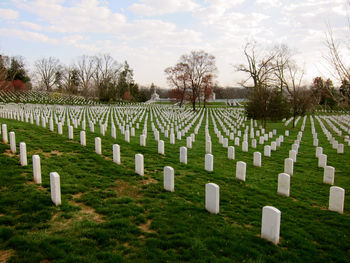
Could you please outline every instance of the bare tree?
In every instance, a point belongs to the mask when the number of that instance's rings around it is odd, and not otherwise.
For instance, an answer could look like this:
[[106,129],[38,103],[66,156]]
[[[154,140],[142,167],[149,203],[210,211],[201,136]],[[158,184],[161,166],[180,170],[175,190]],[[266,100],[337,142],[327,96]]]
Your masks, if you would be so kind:
[[187,98],[191,101],[193,109],[195,112],[197,100],[199,103],[203,99],[205,105],[209,94],[211,93],[213,85],[213,80],[216,76],[217,68],[215,64],[215,57],[203,51],[193,51],[189,54],[185,54],[180,57],[180,61],[173,67],[169,67],[165,69],[165,73],[167,76],[168,83],[175,89],[170,94],[177,99],[180,103],[181,106],[185,98]]
[[203,107],[205,108],[208,100],[213,93],[213,89],[214,85],[213,80],[213,76],[212,74],[208,74],[203,78],[202,83],[201,92],[203,95]]
[[10,87],[8,80],[7,82],[8,72],[8,68],[10,64],[10,58],[7,56],[0,55],[0,89],[6,89]]
[[202,51],[192,51],[190,54],[182,55],[180,59],[180,62],[188,65],[188,75],[191,86],[189,87],[191,92],[190,97],[192,104],[194,112],[195,111],[196,103],[197,99],[200,104],[202,92],[208,88],[204,88],[209,84],[207,83],[212,83],[212,79],[216,77],[217,68],[215,62],[215,57],[201,50]]
[[[248,42],[245,46],[244,50],[244,54],[246,58],[248,64],[240,64],[235,67],[237,71],[246,73],[248,76],[245,80],[240,83],[243,87],[264,88],[268,87],[273,86],[275,67],[274,61],[278,53],[275,49],[268,50],[267,52],[257,52],[257,46],[255,42],[252,43]],[[253,85],[249,84],[251,80]]]
[[[122,66],[108,54],[104,54],[102,55],[94,56],[95,68],[93,76],[98,93],[105,92],[105,91],[101,90],[107,86],[106,84],[112,82],[116,83],[118,78],[119,73],[121,72]],[[110,94],[111,96],[116,95],[114,94]]]
[[56,74],[59,70],[60,68],[60,64],[58,59],[53,57],[48,57],[50,58],[43,58],[36,61],[34,65],[35,67],[35,72],[38,77],[39,80],[42,87],[47,91],[51,91],[55,84],[56,80]]
[[280,84],[281,92],[286,91],[288,95],[288,99],[292,109],[292,114],[294,118],[293,125],[293,129],[295,126],[295,120],[297,115],[302,115],[306,113],[306,111],[313,107],[315,101],[312,95],[312,91],[307,89],[301,85],[303,79],[304,73],[304,69],[299,68],[296,63],[292,58],[292,54],[287,46],[284,46],[280,51],[276,57],[275,61],[276,67],[275,75],[278,82]]
[[[328,53],[325,57],[328,63],[332,70],[333,76],[337,79],[339,83],[350,83],[350,66],[346,64],[344,56],[341,53],[341,46],[336,40],[334,36],[332,28],[328,24],[328,29],[326,33],[325,42],[328,49]],[[350,94],[350,88],[344,89],[339,94],[343,101],[349,102]],[[338,100],[336,96],[332,96],[334,100]],[[330,91],[328,92],[331,94],[333,93]]]
[[69,94],[74,94],[74,95],[78,94],[78,90],[80,82],[79,81],[79,76],[78,71],[73,65],[65,67],[62,71],[62,85],[64,90]]
[[[326,60],[331,69],[331,72],[335,78],[341,85],[339,92],[337,93],[338,97],[334,95],[331,89],[327,92],[332,95],[332,99],[338,102],[342,102],[349,105],[350,95],[350,85],[349,87],[350,79],[350,65],[346,63],[345,57],[348,57],[348,53],[344,56],[343,52],[347,49],[349,52],[350,47],[349,43],[346,43],[346,47],[343,47],[338,39],[335,38],[331,25],[328,22],[327,26],[327,30],[325,36],[325,44],[328,49],[328,54],[324,56]],[[347,23],[348,21],[348,26],[347,41],[349,41],[350,25],[350,18],[348,12]],[[347,7],[350,8],[350,0],[347,0]]]
[[95,62],[94,57],[90,56],[83,55],[78,58],[76,63],[76,67],[78,71],[79,80],[81,87],[81,91],[83,96],[87,97],[91,91],[91,90],[93,83],[93,78],[95,70]]
[[167,76],[167,80],[170,85],[173,89],[170,93],[172,97],[176,99],[179,103],[180,108],[183,105],[186,93],[190,86],[191,85],[189,75],[189,68],[188,64],[179,62],[173,67],[169,67],[165,69],[165,73]]
[[263,125],[266,126],[266,122],[270,112],[269,105],[274,93],[270,90],[276,86],[276,80],[275,76],[276,68],[275,60],[278,54],[278,52],[276,48],[266,50],[261,47],[258,47],[255,42],[252,43],[248,42],[244,48],[244,53],[247,63],[245,64],[240,64],[235,67],[236,71],[245,73],[249,76],[240,83],[243,87],[252,89],[249,95],[250,100],[246,108],[248,112],[253,112],[255,117],[261,120]]
[[290,67],[295,65],[294,61],[292,59],[293,54],[289,47],[287,45],[281,44],[283,45],[275,46],[274,50],[276,51],[275,56],[273,60],[274,65],[274,69],[275,69],[273,73],[275,78],[275,83],[276,87],[278,87],[281,93],[282,93],[285,88],[287,88],[285,83],[287,78],[289,79],[287,75],[290,73]]
[[326,56],[326,58],[333,69],[335,76],[340,82],[345,79],[349,81],[350,81],[350,69],[348,65],[346,65],[345,60],[342,55],[340,49],[340,45],[336,43],[333,32],[330,26],[328,26],[328,30],[326,33],[326,45],[328,49],[328,56]]

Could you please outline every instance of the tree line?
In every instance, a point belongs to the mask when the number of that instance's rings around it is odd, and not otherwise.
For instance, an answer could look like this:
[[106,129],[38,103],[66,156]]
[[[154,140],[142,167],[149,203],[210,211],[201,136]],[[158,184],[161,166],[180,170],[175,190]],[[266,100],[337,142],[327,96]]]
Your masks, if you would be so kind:
[[245,73],[247,77],[240,84],[249,90],[249,100],[246,106],[246,110],[249,117],[261,120],[265,126],[268,119],[277,120],[292,116],[303,115],[314,110],[319,104],[329,109],[337,107],[348,108],[350,99],[350,90],[349,79],[342,75],[338,80],[342,83],[340,87],[336,88],[330,78],[325,80],[321,77],[314,78],[312,84],[308,86],[303,85],[304,69],[299,66],[295,61],[293,51],[286,45],[277,45],[268,49],[264,49],[254,42],[250,42],[245,45],[244,52],[246,63],[235,65],[237,71]]
[[59,92],[65,92],[71,94],[98,98],[102,101],[109,102],[121,100],[132,101],[139,101],[143,99],[138,86],[134,81],[133,76],[133,71],[127,62],[119,63],[109,54],[90,56],[85,55],[78,57],[74,63],[68,66],[62,65],[57,58],[52,57],[39,59],[34,64],[34,73],[36,74],[38,82],[37,85],[41,90],[49,91],[56,90]]
[[294,57],[295,53],[286,45],[278,45],[268,48],[259,45],[255,42],[247,42],[243,50],[246,62],[234,65],[234,70],[245,74],[246,78],[240,82],[241,88],[228,88],[219,87],[216,81],[218,71],[216,65],[216,57],[202,50],[192,51],[187,54],[183,54],[175,65],[168,67],[163,71],[171,90],[160,89],[153,84],[149,87],[139,86],[134,80],[133,71],[127,62],[119,63],[110,54],[104,54],[92,56],[83,55],[79,57],[71,65],[64,65],[55,57],[42,58],[34,62],[33,74],[28,73],[23,57],[10,57],[0,54],[0,89],[18,90],[35,89],[47,91],[54,91],[98,99],[103,102],[128,101],[136,101],[141,102],[150,99],[155,90],[162,96],[177,101],[180,107],[187,102],[191,103],[193,110],[196,110],[196,105],[205,107],[215,91],[216,98],[226,99],[247,97],[246,109],[248,116],[260,120],[264,123],[270,119],[275,120],[293,116],[302,115],[313,110],[319,105],[332,109],[336,107],[349,108],[350,98],[350,70],[340,52],[331,30],[326,35],[326,43],[329,51],[327,60],[328,64],[333,70],[335,79],[342,84],[337,88],[329,78],[315,77],[311,85],[307,86],[303,85],[304,69],[298,65]]
[[73,64],[69,65],[64,65],[57,58],[53,57],[42,58],[35,61],[31,75],[26,67],[24,58],[19,56],[11,57],[4,55],[0,55],[0,90],[29,90],[33,89],[50,92],[54,91],[68,94],[84,96],[86,98],[96,98],[103,102],[128,101],[137,101],[141,102],[150,99],[151,93],[156,88],[153,84],[151,87],[140,87],[134,80],[133,71],[127,62],[119,63],[109,54],[90,56],[84,55],[77,58]]

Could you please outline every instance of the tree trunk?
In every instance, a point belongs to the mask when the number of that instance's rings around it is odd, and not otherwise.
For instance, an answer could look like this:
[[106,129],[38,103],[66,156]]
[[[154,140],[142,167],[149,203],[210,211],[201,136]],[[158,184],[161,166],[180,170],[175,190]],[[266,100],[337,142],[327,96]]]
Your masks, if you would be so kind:
[[182,107],[184,98],[182,97],[180,101],[179,107],[181,108]]
[[293,126],[292,126],[294,130],[295,126],[296,114],[296,109],[297,108],[293,107]]

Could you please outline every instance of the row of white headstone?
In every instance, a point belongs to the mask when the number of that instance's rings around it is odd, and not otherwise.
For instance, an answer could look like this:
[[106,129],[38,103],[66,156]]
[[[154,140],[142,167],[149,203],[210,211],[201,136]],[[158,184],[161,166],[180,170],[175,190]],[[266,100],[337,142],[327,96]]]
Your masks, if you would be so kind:
[[[57,172],[51,172],[50,175],[50,181],[51,199],[55,205],[61,205],[60,177]],[[40,155],[32,155],[33,176],[35,184],[42,184],[41,170]],[[27,166],[28,164],[27,158],[26,143],[21,141],[19,145],[20,151],[20,166]],[[16,147],[15,132],[9,132],[10,138],[10,149],[12,153],[16,153]],[[3,139],[3,143],[8,144],[7,135],[7,125],[2,123],[2,127],[1,131]]]

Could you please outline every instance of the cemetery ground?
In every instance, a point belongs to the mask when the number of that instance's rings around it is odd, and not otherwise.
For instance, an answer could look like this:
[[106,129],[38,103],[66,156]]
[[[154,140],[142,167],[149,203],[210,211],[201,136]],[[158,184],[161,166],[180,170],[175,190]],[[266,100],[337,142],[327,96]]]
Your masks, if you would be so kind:
[[[310,119],[308,117],[291,180],[290,198],[276,194],[278,174],[283,172],[284,162],[302,124],[301,119],[295,129],[288,127],[290,134],[276,151],[272,151],[271,157],[263,157],[263,145],[258,144],[256,149],[249,148],[248,152],[243,153],[241,145],[235,147],[235,160],[227,159],[227,148],[222,147],[213,130],[213,124],[209,121],[209,128],[212,138],[212,152],[214,156],[214,172],[204,171],[205,141],[204,127],[200,129],[192,148],[188,150],[188,164],[179,163],[179,148],[186,145],[186,137],[172,145],[166,140],[164,156],[157,153],[157,146],[148,121],[147,147],[140,147],[139,138],[142,130],[136,130],[136,136],[131,138],[128,144],[117,129],[117,139],[111,138],[109,126],[105,136],[100,134],[96,125],[95,134],[86,130],[86,148],[79,144],[79,129],[74,129],[74,140],[69,140],[66,125],[61,136],[47,128],[8,119],[0,119],[2,123],[6,123],[8,130],[16,133],[17,154],[11,153],[9,145],[0,142],[0,260],[12,262],[177,262],[181,261],[202,262],[350,262],[350,229],[349,194],[345,195],[344,214],[328,211],[330,185],[323,183],[323,168],[318,168],[312,138]],[[344,154],[337,154],[321,130],[319,123],[314,120],[320,144],[328,156],[328,164],[336,168],[335,185],[347,190],[350,186],[350,149],[346,145]],[[280,243],[276,245],[260,237],[262,208],[268,205],[273,206],[281,211]],[[220,186],[220,214],[211,214],[205,210],[205,184],[211,182]],[[55,207],[50,198],[50,182],[49,173],[56,171],[61,177],[62,204]],[[163,189],[163,169],[166,165],[175,169],[175,192],[168,192]],[[41,159],[42,185],[34,184],[31,157],[37,153]],[[247,162],[247,174],[245,182],[235,179],[236,161]],[[136,152],[144,154],[145,176],[135,174],[135,157]],[[27,142],[28,166],[20,166],[18,142]],[[112,162],[112,146],[115,142],[120,145],[121,165]],[[267,132],[277,128],[277,134],[284,134],[284,123],[268,123]],[[94,137],[102,137],[102,156],[94,152]],[[262,153],[262,167],[253,166],[253,154],[256,150]],[[233,145],[233,141],[229,140],[229,145]]]

